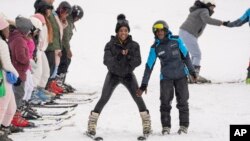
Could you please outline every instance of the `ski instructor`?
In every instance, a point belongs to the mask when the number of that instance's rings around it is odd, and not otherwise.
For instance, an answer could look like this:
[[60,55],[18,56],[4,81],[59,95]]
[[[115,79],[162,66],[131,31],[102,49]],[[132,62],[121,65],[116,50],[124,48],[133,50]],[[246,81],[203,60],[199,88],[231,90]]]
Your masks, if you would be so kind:
[[142,120],[143,130],[143,134],[151,134],[151,122],[149,112],[142,98],[136,96],[136,91],[138,88],[138,83],[135,76],[133,72],[135,68],[139,66],[141,62],[140,48],[138,43],[133,40],[131,35],[129,35],[130,29],[128,21],[126,19],[125,15],[121,14],[117,18],[118,21],[115,28],[116,36],[112,36],[110,41],[106,45],[104,51],[104,64],[108,67],[108,72],[106,76],[102,91],[102,94],[100,99],[96,105],[93,111],[90,112],[88,123],[88,129],[86,133],[89,136],[95,136],[96,132],[97,121],[102,110],[110,98],[114,90],[120,83],[124,85],[128,90],[138,107]]

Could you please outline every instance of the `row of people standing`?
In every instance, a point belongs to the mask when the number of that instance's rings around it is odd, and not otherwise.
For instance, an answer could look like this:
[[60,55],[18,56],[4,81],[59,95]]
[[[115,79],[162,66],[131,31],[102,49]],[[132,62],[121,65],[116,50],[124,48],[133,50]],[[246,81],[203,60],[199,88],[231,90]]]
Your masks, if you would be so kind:
[[[1,15],[0,23],[1,31],[1,72],[3,72],[3,83],[0,83],[4,90],[0,98],[0,125],[1,123],[0,137],[1,141],[10,141],[11,139],[7,137],[10,127],[22,127],[33,126],[33,124],[26,119],[31,117],[39,116],[30,106],[30,101],[33,104],[40,104],[43,102],[49,102],[54,96],[59,95],[63,92],[67,91],[66,87],[63,86],[65,75],[69,66],[72,55],[70,48],[70,40],[73,34],[74,27],[74,23],[83,17],[83,9],[78,5],[71,6],[68,2],[64,1],[60,3],[57,9],[53,10],[53,5],[54,0],[37,0],[34,5],[35,9],[35,14],[28,18],[20,16],[17,17],[14,22],[10,20],[6,17]],[[61,73],[64,73],[64,78],[58,78]],[[62,49],[63,55],[60,54]],[[61,81],[61,85],[57,84]],[[12,80],[11,82],[5,80]],[[9,25],[10,22],[13,25]]]

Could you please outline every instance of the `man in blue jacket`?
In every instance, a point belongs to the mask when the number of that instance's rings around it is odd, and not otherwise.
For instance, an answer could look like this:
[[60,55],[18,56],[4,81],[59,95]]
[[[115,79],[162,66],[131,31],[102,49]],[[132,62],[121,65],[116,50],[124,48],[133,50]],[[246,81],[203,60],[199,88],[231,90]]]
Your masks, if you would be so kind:
[[153,32],[155,36],[155,42],[150,49],[150,51],[146,65],[144,73],[142,82],[140,87],[137,91],[137,95],[141,96],[145,90],[146,91],[149,79],[155,63],[157,56],[160,60],[161,65],[160,86],[160,97],[161,103],[160,107],[162,128],[162,134],[169,134],[171,126],[171,118],[170,114],[171,108],[171,102],[174,96],[174,91],[175,91],[177,102],[177,107],[179,111],[180,128],[178,132],[179,134],[183,133],[187,133],[187,131],[189,124],[189,110],[188,101],[189,95],[187,77],[189,73],[196,82],[196,74],[193,66],[190,59],[189,54],[184,44],[181,39],[177,36],[173,36],[169,30],[168,24],[164,21],[160,20],[155,22],[153,26]]
[[[248,22],[250,27],[250,8],[248,9],[247,9],[243,16],[242,16],[238,19],[232,22],[224,22],[223,25],[229,27],[239,27]],[[247,78],[246,79],[246,83],[249,84],[250,84],[250,62],[249,60],[249,65],[247,70],[248,70]]]

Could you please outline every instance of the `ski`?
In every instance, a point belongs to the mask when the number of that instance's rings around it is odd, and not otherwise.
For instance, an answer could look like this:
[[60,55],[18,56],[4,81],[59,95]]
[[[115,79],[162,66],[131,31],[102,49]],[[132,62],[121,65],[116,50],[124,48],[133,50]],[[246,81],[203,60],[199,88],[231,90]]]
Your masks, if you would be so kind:
[[89,92],[83,92],[77,91],[73,93],[68,93],[65,95],[84,95],[91,96],[97,94],[97,91]]
[[53,106],[52,104],[38,105],[34,105],[34,107],[41,108],[73,108],[78,106],[78,104],[76,103],[53,103]]
[[57,99],[59,100],[54,101],[60,104],[63,103],[79,104],[86,104],[90,103],[94,101],[93,99],[88,99],[82,100],[74,99],[68,100],[70,99]]
[[61,109],[56,108],[54,109],[50,108],[50,109],[45,111],[44,108],[37,108],[37,111],[39,115],[44,116],[60,116],[65,115],[74,110],[76,108],[74,107],[69,109],[68,107],[66,110],[61,108]]
[[25,127],[24,132],[32,133],[30,132],[38,134],[40,134],[38,133],[42,134],[53,131],[57,131],[62,129],[64,127],[71,127],[75,125],[74,122],[71,122],[67,123],[61,122],[61,123],[50,125],[44,126],[40,126],[37,128],[26,128]]
[[94,141],[103,141],[103,138],[99,136],[92,135],[87,132],[86,132],[83,134],[90,138]]

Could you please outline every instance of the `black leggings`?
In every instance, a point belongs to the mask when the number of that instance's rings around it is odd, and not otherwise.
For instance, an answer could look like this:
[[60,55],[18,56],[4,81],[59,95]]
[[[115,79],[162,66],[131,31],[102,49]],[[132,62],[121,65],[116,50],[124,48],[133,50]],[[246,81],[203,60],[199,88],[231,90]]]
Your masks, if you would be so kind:
[[128,77],[121,77],[113,74],[109,72],[108,73],[106,76],[106,77],[102,91],[102,94],[100,99],[96,105],[93,111],[97,113],[101,113],[101,112],[103,108],[106,104],[110,98],[114,90],[117,86],[117,85],[121,83],[122,84],[127,88],[130,93],[132,97],[136,103],[140,112],[147,111],[146,105],[145,104],[142,98],[143,97],[137,97],[136,95],[136,91],[138,88],[138,84],[136,78],[134,74],[132,74]]

